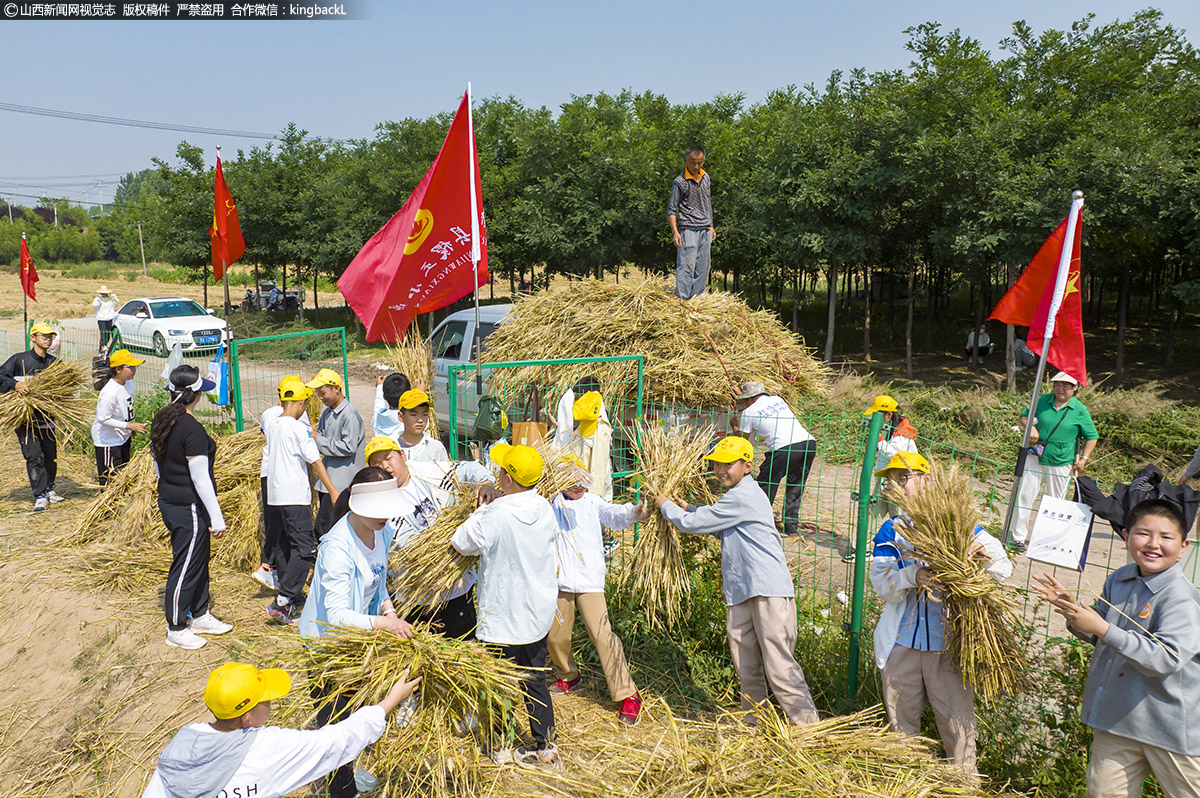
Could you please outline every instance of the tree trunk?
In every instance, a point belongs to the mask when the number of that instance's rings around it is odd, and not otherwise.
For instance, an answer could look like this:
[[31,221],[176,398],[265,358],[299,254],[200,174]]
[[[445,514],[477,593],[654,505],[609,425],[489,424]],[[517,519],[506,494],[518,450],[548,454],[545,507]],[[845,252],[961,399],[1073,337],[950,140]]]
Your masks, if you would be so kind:
[[871,336],[870,332],[872,297],[871,294],[871,273],[869,269],[864,272],[864,359],[867,364],[871,364]]
[[1116,363],[1115,382],[1119,385],[1123,382],[1125,367],[1125,340],[1129,307],[1129,297],[1131,281],[1131,269],[1125,268],[1122,274],[1118,303],[1117,335],[1116,342]]
[[313,293],[313,311],[314,325],[320,326],[319,317],[318,281],[319,269],[315,264],[314,266]]
[[254,301],[255,305],[253,309],[256,311],[260,309],[259,302],[261,295],[261,285],[259,264],[256,261],[255,266],[255,286]]
[[741,264],[740,260],[736,260],[733,265],[733,283],[732,290],[734,294],[739,293],[740,289],[741,268]]
[[832,361],[836,316],[838,271],[836,266],[830,266],[828,273],[827,284],[828,298],[827,305],[828,309],[827,324],[827,338],[825,348],[824,362],[828,363]]
[[1096,302],[1095,321],[1095,326],[1097,330],[1101,328],[1102,322],[1103,299],[1104,279],[1102,278],[1098,281]]
[[284,318],[286,318],[287,300],[286,294],[287,290],[287,268],[285,262],[282,266],[282,281],[281,308]]
[[914,280],[915,264],[910,264],[907,275],[907,312],[905,338],[906,351],[905,355],[906,377],[912,379],[914,374],[913,369],[913,326],[915,297]]
[[793,286],[792,325],[791,323],[793,333],[799,333],[799,309],[801,293],[801,287],[803,283],[803,276],[798,268],[793,280]]
[[[983,287],[979,285],[979,289],[976,295],[976,306],[974,326],[974,330],[977,332],[983,327],[984,299]],[[976,340],[976,346],[972,348],[971,359],[971,364],[972,368],[977,368],[980,364],[981,359],[979,343],[979,338],[977,335]]]
[[1168,324],[1167,337],[1164,355],[1164,364],[1169,367],[1173,365],[1176,334],[1179,314],[1179,310],[1177,307],[1172,309],[1168,315]]
[[934,316],[936,312],[935,305],[936,298],[932,266],[927,266],[925,272],[925,279],[927,294],[927,309],[925,325],[925,349],[927,353],[933,351],[933,330]]
[[[1006,364],[1007,392],[1016,393],[1016,363],[1015,340],[1015,325],[1006,324]],[[1007,267],[1008,275],[1007,283],[1011,287],[1017,278],[1017,268],[1015,264],[1010,262]]]
[[203,303],[206,310],[208,306],[207,294],[208,280],[208,274],[207,269],[204,274],[202,279],[203,285]]

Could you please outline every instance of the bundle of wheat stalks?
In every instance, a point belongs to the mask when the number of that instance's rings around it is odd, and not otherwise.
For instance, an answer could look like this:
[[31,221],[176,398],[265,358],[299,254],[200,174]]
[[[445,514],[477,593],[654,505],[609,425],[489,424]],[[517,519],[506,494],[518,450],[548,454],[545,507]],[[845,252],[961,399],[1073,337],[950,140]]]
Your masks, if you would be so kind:
[[971,560],[969,555],[980,516],[969,478],[953,466],[947,471],[935,465],[927,485],[910,497],[898,491],[889,491],[887,498],[909,515],[900,533],[912,545],[908,553],[927,565],[944,586],[941,593],[952,658],[966,684],[972,686],[984,701],[991,702],[1001,695],[1013,695],[1018,688],[1023,672],[1028,666],[1025,641],[1021,637],[1020,597],[1016,589],[998,582],[985,572],[987,561]]
[[[641,527],[633,551],[621,576],[623,581],[639,599],[652,623],[672,627],[679,621],[684,610],[684,602],[690,588],[690,573],[685,552],[708,544],[705,539],[681,533],[656,512]],[[711,426],[693,430],[669,430],[661,425],[642,424],[639,428],[635,449],[644,501],[652,507],[654,496],[660,493],[696,506],[712,504],[716,499],[707,479],[708,465],[704,458],[715,435]]]
[[417,711],[409,716],[402,711],[397,723],[390,721],[383,737],[374,747],[370,768],[385,784],[383,795],[415,794],[442,796],[467,794],[477,784],[478,772],[475,766],[480,739],[463,737],[476,725],[485,732],[495,723],[498,729],[508,714],[524,712],[520,685],[525,674],[517,665],[488,651],[481,642],[455,639],[431,632],[428,626],[418,625],[412,638],[403,640],[389,633],[342,627],[309,643],[304,653],[311,682],[322,689],[313,710],[341,695],[351,710],[378,702],[405,670],[421,679]]
[[[431,346],[421,337],[419,329],[414,324],[402,342],[387,346],[388,357],[394,370],[407,378],[414,389],[419,388],[428,394],[432,402],[434,398],[433,392],[435,371]],[[435,438],[439,437],[437,416],[431,403],[430,410],[430,420],[426,432]]]
[[29,392],[23,393],[14,390],[0,395],[0,428],[11,430],[53,420],[58,444],[64,446],[77,436],[85,433],[95,415],[96,394],[84,383],[91,373],[81,362],[56,359],[47,368],[24,380]]
[[[461,484],[452,470],[451,477],[454,484],[451,490],[456,500],[438,513],[435,520],[407,545],[392,552],[389,559],[389,574],[398,612],[404,615],[452,588],[467,570],[475,566],[478,558],[461,555],[453,549],[450,541],[458,527],[478,508],[474,485]],[[542,455],[545,468],[543,476],[535,487],[540,494],[549,501],[576,481],[571,466],[562,453],[547,441],[537,447]]]
[[[505,322],[489,337],[484,363],[537,359],[645,355],[644,388],[646,401],[692,407],[726,407],[744,381],[763,381],[767,391],[794,404],[802,395],[825,392],[831,373],[796,335],[785,328],[768,312],[751,310],[744,301],[732,294],[711,290],[684,303],[674,295],[673,280],[650,279],[642,282],[614,284],[589,279],[563,293],[539,292],[518,300]],[[563,367],[527,367],[496,372],[490,391],[513,396],[523,385],[568,385],[587,375],[595,376],[604,386],[619,386],[631,401],[637,393],[636,372],[626,364],[585,364]]]
[[[236,570],[250,569],[259,562],[261,547],[259,540],[261,509],[259,494],[262,436],[256,430],[217,437],[214,470],[218,500],[227,525],[227,533],[212,542],[214,562]],[[128,464],[83,511],[69,535],[70,540],[83,545],[103,538],[107,544],[135,549],[149,545],[161,545],[169,537],[157,507],[157,480],[149,447],[144,447],[133,456]]]

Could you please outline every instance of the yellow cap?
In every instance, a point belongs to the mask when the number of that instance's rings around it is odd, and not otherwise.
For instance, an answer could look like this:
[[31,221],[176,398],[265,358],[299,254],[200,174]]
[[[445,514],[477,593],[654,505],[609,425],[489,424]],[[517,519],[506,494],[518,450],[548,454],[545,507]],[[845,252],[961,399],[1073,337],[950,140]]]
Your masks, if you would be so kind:
[[30,331],[30,335],[38,334],[57,335],[56,331],[48,324],[44,323],[36,323],[31,326]]
[[602,398],[600,393],[593,391],[585,394],[574,402],[572,409],[574,419],[580,422],[580,435],[587,437],[594,435],[598,424],[602,402]]
[[543,473],[544,463],[541,455],[535,448],[522,445],[513,445],[505,443],[497,443],[490,448],[489,457],[519,484],[525,487],[531,487],[541,479]]
[[290,691],[291,683],[289,675],[282,669],[259,669],[251,665],[239,663],[226,663],[213,671],[208,679],[203,699],[216,718],[223,720],[239,717],[260,703],[281,698]]
[[417,408],[423,405],[432,405],[430,398],[424,391],[416,390],[410,390],[401,395],[398,401],[398,409],[404,410]]
[[753,462],[754,452],[753,447],[749,440],[743,437],[731,435],[722,439],[704,459],[722,463],[731,463],[738,460],[744,460],[748,462]]
[[279,385],[279,396],[282,401],[299,401],[306,400],[313,395],[313,391],[297,377],[295,378],[284,378]]
[[862,414],[868,416],[872,415],[876,412],[896,412],[899,408],[897,401],[889,395],[879,395],[875,397],[872,405]]
[[114,368],[125,366],[137,366],[142,364],[146,361],[135,357],[126,349],[118,349],[113,351],[109,358],[109,365]]
[[875,477],[886,477],[891,470],[910,471],[927,474],[930,470],[930,465],[927,459],[918,453],[905,451],[901,451],[894,455],[884,468],[874,472]]
[[306,383],[306,386],[314,390],[320,387],[328,386],[332,386],[336,387],[340,390],[344,390],[344,384],[340,375],[331,369],[323,368],[318,371],[313,380]]
[[297,375],[286,375],[280,379],[277,389],[278,394],[281,399],[283,398],[284,390],[289,384],[296,383],[303,385],[303,380]]
[[402,449],[396,441],[388,436],[375,436],[368,441],[365,448],[365,460],[369,465],[373,455],[377,453],[391,451],[402,451]]

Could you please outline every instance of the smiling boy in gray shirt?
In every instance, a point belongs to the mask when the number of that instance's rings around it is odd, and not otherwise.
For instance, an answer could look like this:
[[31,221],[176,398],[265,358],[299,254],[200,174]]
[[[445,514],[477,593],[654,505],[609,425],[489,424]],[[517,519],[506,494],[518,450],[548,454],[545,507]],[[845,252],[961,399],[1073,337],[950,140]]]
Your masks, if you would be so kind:
[[753,469],[753,446],[747,439],[732,435],[719,442],[705,459],[713,462],[714,473],[727,492],[714,505],[686,509],[662,493],[655,497],[655,504],[667,521],[685,533],[716,536],[721,542],[723,592],[728,606],[727,631],[732,660],[741,684],[741,704],[749,722],[753,706],[767,701],[767,680],[789,720],[798,726],[818,721],[818,715],[802,670],[793,656],[798,636],[794,587],[769,499],[755,480],[746,478]]

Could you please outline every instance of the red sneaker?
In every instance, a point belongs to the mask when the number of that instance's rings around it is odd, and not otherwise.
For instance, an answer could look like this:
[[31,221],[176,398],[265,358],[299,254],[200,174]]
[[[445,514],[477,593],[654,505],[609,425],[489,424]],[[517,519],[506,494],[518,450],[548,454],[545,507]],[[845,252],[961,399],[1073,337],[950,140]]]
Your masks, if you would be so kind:
[[619,720],[627,725],[637,725],[640,720],[640,714],[643,702],[639,692],[623,700],[619,714]]
[[551,693],[568,694],[577,687],[581,680],[581,676],[578,676],[574,679],[569,681],[561,679],[556,681],[550,685],[549,690]]

